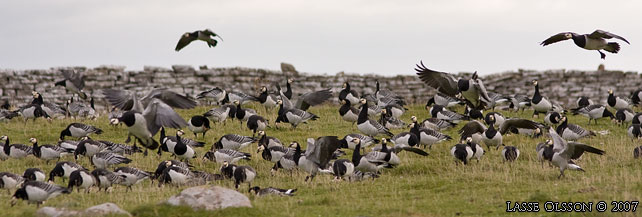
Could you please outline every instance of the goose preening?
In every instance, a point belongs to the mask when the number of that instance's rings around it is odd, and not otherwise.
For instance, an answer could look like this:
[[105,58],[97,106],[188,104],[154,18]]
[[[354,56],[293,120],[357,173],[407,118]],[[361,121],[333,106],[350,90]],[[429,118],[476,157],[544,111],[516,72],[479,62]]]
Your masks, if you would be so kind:
[[98,135],[102,134],[103,131],[97,127],[81,123],[70,123],[60,134],[60,140],[64,140],[65,136],[69,136],[77,138],[87,137],[91,134],[95,134]]
[[82,72],[74,70],[75,69],[62,69],[61,72],[64,78],[63,80],[56,82],[54,86],[60,86],[65,87],[66,90],[76,94],[83,99],[87,99],[87,96],[83,89],[85,86],[85,77],[84,77]]
[[584,107],[572,110],[573,114],[580,114],[589,118],[589,125],[591,121],[591,120],[595,120],[596,125],[597,124],[597,120],[604,117],[608,117],[612,119],[616,118],[615,117],[605,106],[597,104],[593,104]]
[[567,142],[566,140],[559,136],[557,132],[550,127],[549,134],[553,141],[553,149],[552,164],[560,168],[560,174],[558,178],[564,177],[564,171],[568,169],[584,171],[579,165],[575,164],[572,160],[575,160],[582,156],[583,153],[586,152],[602,155],[605,153],[604,151],[585,144],[573,142]]
[[599,52],[601,59],[605,59],[606,55],[599,50],[604,50],[613,53],[617,53],[620,49],[620,45],[616,42],[608,42],[604,39],[609,39],[614,38],[619,39],[629,44],[631,44],[625,39],[615,34],[606,31],[600,30],[596,30],[590,34],[579,34],[572,32],[563,32],[552,36],[540,43],[543,46],[562,41],[572,39],[575,44],[579,47],[588,50],[596,50]]
[[424,66],[423,61],[417,64],[415,69],[420,79],[426,84],[432,87],[441,93],[450,97],[456,97],[459,93],[472,108],[482,109],[486,106],[491,104],[491,100],[482,81],[478,77],[477,72],[473,73],[470,79],[461,78],[457,80],[453,75],[453,74],[431,70]]
[[22,186],[22,187],[15,192],[11,200],[11,206],[13,206],[17,203],[17,199],[25,200],[29,203],[36,203],[37,207],[45,201],[61,194],[67,194],[71,193],[71,190],[67,188],[53,184],[37,181],[26,181]]
[[541,95],[539,89],[539,84],[537,80],[533,80],[532,83],[534,85],[535,89],[534,95],[531,99],[531,106],[534,110],[533,117],[537,118],[539,113],[546,113],[554,108],[551,102],[546,98]]
[[298,191],[296,190],[298,189],[283,189],[271,187],[263,188],[258,187],[260,186],[253,186],[255,187],[251,187],[248,191],[248,193],[252,193],[253,190],[256,196],[262,196],[275,195],[282,196],[294,196],[294,192]]
[[175,48],[175,51],[179,51],[191,43],[192,41],[199,40],[203,41],[207,43],[208,47],[214,47],[216,46],[218,42],[214,37],[218,37],[222,40],[220,36],[209,29],[204,29],[206,30],[199,30],[192,32],[187,32],[182,35],[177,44]]

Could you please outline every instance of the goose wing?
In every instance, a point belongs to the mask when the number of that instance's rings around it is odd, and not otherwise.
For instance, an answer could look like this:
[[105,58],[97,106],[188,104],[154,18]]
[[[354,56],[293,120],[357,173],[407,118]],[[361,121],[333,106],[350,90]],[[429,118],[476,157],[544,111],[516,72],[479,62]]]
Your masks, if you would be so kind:
[[559,33],[548,38],[542,42],[541,41],[540,45],[545,46],[554,43],[570,39],[570,38],[566,36],[569,34],[573,35],[577,35],[576,33],[570,32],[561,32],[563,33]]
[[453,75],[448,73],[431,70],[424,66],[423,62],[420,62],[420,64],[417,64],[415,69],[417,72],[417,74],[422,81],[428,85],[436,89],[440,92],[453,98],[458,93],[457,80]]
[[570,157],[570,159],[578,159],[585,152],[596,153],[594,154],[602,155],[606,152],[604,151],[585,144],[581,143],[574,142],[570,142],[568,143],[569,147],[567,150],[568,154]]
[[589,38],[598,39],[602,38],[607,39],[609,39],[614,38],[619,39],[627,43],[628,44],[630,44],[626,39],[622,37],[612,33],[606,31],[600,30],[595,30],[594,32],[588,35]]
[[196,107],[197,103],[185,96],[169,90],[165,89],[154,89],[141,99],[144,102],[149,102],[153,99],[159,99],[168,105],[174,108],[185,109],[190,109]]
[[327,89],[323,90],[306,93],[300,96],[297,102],[297,108],[306,111],[309,107],[313,106],[318,105],[326,101],[330,98],[332,97],[332,93],[331,89]]
[[183,34],[179,40],[175,48],[175,51],[178,51],[182,49],[188,45],[193,41],[197,39],[197,37],[192,37],[189,32],[187,32]]
[[152,135],[155,135],[161,127],[167,127],[179,129],[187,125],[186,121],[182,118],[168,105],[158,99],[154,99],[147,107],[143,113],[144,116],[147,121],[148,128]]

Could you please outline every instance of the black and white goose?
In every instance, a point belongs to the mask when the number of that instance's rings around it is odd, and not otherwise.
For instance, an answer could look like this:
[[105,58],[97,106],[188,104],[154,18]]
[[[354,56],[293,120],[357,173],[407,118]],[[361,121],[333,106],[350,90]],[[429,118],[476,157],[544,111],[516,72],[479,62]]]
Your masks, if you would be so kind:
[[272,172],[276,171],[280,168],[282,168],[290,172],[291,177],[292,173],[298,166],[299,159],[301,158],[302,152],[301,148],[298,142],[293,142],[290,144],[290,148],[294,148],[295,152],[290,152],[290,151],[281,157],[281,158],[276,164],[271,171]]
[[439,105],[446,108],[456,106],[454,105],[462,104],[462,102],[458,99],[454,97],[451,97],[442,93],[438,92],[431,98],[427,101],[426,106],[427,107],[431,106],[434,104]]
[[509,100],[512,99],[508,96],[501,94],[493,92],[488,91],[487,93],[491,100],[489,106],[490,108],[494,110],[496,106],[503,104],[512,102]]
[[230,117],[234,118],[236,113],[236,107],[232,105],[224,105],[222,106],[217,108],[213,108],[204,113],[203,116],[214,122],[223,122],[223,123],[228,119],[226,118]]
[[542,128],[546,127],[542,124],[531,120],[519,118],[510,118],[505,120],[503,124],[498,127],[499,133],[505,135],[511,133],[520,134],[530,136],[537,137],[542,135]]
[[484,132],[488,129],[484,124],[479,121],[475,120],[471,121],[470,121],[459,130],[458,132],[460,135],[460,142],[463,143],[469,137],[476,143],[481,143],[482,141],[483,136]]
[[[416,134],[415,134],[411,132],[402,132],[390,138],[390,140],[395,146],[406,147],[413,147],[418,146],[420,142],[419,139]],[[414,128],[415,123],[411,123],[409,127]]]
[[373,144],[371,143],[377,143],[381,142],[377,139],[373,137],[360,134],[348,134],[341,139],[342,144],[341,148],[347,148],[353,150],[354,150],[357,144],[353,142],[354,138],[358,138],[361,143],[361,148],[365,148],[369,146]]
[[544,120],[545,123],[552,126],[555,125],[559,124],[561,120],[561,115],[557,112],[548,112],[545,117]]
[[424,66],[423,61],[417,64],[415,69],[420,79],[426,84],[434,88],[439,92],[451,97],[455,97],[460,94],[472,108],[481,109],[490,104],[491,100],[481,79],[478,78],[477,72],[473,73],[470,79],[461,78],[457,80],[453,75],[453,74],[431,70]]
[[278,146],[267,147],[265,146],[258,146],[257,151],[257,153],[261,153],[262,158],[265,160],[270,161],[276,164],[284,156],[291,153],[294,153],[294,149],[286,148],[288,147]]
[[533,117],[537,117],[539,113],[547,113],[548,111],[552,110],[553,106],[551,102],[546,98],[543,97],[540,93],[539,88],[539,84],[537,80],[533,80],[532,82],[535,87],[535,91],[533,96],[531,100],[531,106],[534,110]]
[[316,115],[299,109],[293,108],[289,108],[285,107],[282,100],[278,100],[276,104],[279,104],[279,112],[278,112],[281,119],[281,121],[289,123],[292,125],[292,128],[296,128],[300,123],[306,122],[309,120],[317,120],[319,117]]
[[59,146],[68,150],[72,150],[70,151],[74,152],[80,142],[81,141],[69,140],[64,140],[62,141],[58,141],[58,146]]
[[586,106],[595,104],[591,99],[585,96],[581,96],[576,100],[576,104],[577,108],[579,108],[586,107]]
[[234,176],[233,174],[235,184],[235,188],[238,189],[240,184],[243,183],[248,183],[248,188],[250,188],[252,182],[255,178],[257,175],[256,171],[252,167],[248,166],[238,166],[234,171]]
[[7,193],[14,189],[19,188],[25,180],[23,177],[16,174],[11,173],[7,172],[0,172],[0,188],[2,188],[7,189]]
[[[25,122],[31,118],[34,122],[37,118],[41,117],[48,118],[46,119],[52,118],[43,110],[43,106],[41,104],[32,102],[33,103],[28,104],[24,106],[20,107],[19,112]],[[34,90],[33,95],[33,96],[35,100],[37,96],[40,96]]]
[[98,153],[93,155],[90,160],[96,169],[97,168],[105,169],[110,166],[120,164],[127,164],[131,162],[132,160],[128,158],[121,155],[109,152],[100,152]]
[[39,146],[36,138],[30,138],[30,141],[33,145],[32,149],[33,155],[39,158],[48,162],[50,160],[56,160],[62,157],[63,155],[72,153],[71,152],[71,150],[63,148],[64,147],[59,146],[49,145],[45,145]]
[[494,123],[495,127],[499,127],[500,126],[505,122],[506,118],[505,116],[498,112],[488,112],[484,117],[484,122],[485,120],[486,124],[489,124],[491,115],[494,119]]
[[489,116],[489,123],[488,121],[489,126],[487,130],[482,134],[482,140],[487,147],[490,148],[491,146],[495,146],[497,151],[500,145],[501,147],[503,144],[503,137],[501,133],[497,130],[496,130],[494,125],[495,121],[495,116],[490,115],[492,116]]
[[343,88],[340,92],[338,97],[339,99],[339,101],[345,100],[350,101],[351,104],[356,105],[358,104],[360,100],[359,95],[356,90],[351,89],[349,82],[344,82],[343,87]]
[[63,107],[53,103],[43,101],[43,96],[38,92],[33,91],[34,98],[31,104],[34,104],[39,105],[46,115],[45,117],[49,117],[54,118],[63,117],[67,114]]
[[118,184],[124,181],[124,177],[117,174],[111,171],[105,169],[101,169],[99,168],[92,171],[91,172],[91,173],[94,177],[96,181],[96,185],[99,189],[98,192],[102,189],[104,189],[106,193],[108,189],[114,184]]
[[185,134],[182,130],[178,130],[176,133],[177,142],[173,150],[173,154],[180,159],[187,162],[188,161],[196,156],[196,152],[193,148],[182,141],[181,136]]
[[401,120],[397,118],[396,118],[387,112],[388,111],[384,109],[382,110],[381,111],[381,115],[379,121],[380,124],[389,129],[397,129],[405,127],[407,124]]
[[168,161],[167,165],[159,177],[159,182],[158,186],[160,187],[164,184],[170,184],[178,186],[185,185],[193,178],[193,174],[192,173],[189,169],[172,165]]
[[15,111],[12,111],[0,108],[0,122],[2,122],[10,120],[14,118],[15,117],[20,116],[20,114],[19,110]]
[[[178,142],[178,138],[175,136],[166,136],[165,129],[161,127],[160,136],[160,140],[161,144],[157,154],[160,155],[162,154],[162,151],[173,153],[174,153],[176,145]],[[199,142],[192,140],[188,138],[181,137],[181,139],[182,143],[186,144],[191,147],[202,147],[206,144],[203,142]]]
[[627,135],[633,140],[637,139],[642,138],[642,130],[640,125],[640,121],[638,117],[638,115],[637,115],[632,119],[632,123],[627,129]]
[[251,187],[248,191],[248,193],[252,193],[253,190],[256,196],[262,196],[275,195],[282,196],[294,196],[294,194],[297,190],[296,188],[294,189],[283,189],[271,187],[265,188],[261,188],[258,186],[253,186],[255,187]]
[[282,90],[279,84],[277,83],[276,85],[278,92],[282,92],[285,97],[289,99],[292,99],[292,92],[291,83],[292,83],[295,81],[291,78],[287,78],[286,81],[286,91],[282,91]]
[[536,151],[538,154],[538,159],[541,163],[543,169],[544,166],[544,162],[547,161],[549,162],[549,167],[551,164],[552,158],[554,153],[553,150],[553,141],[551,140],[546,140],[545,142],[541,143],[539,143],[536,147]]
[[450,151],[451,155],[455,158],[456,162],[457,160],[462,161],[464,165],[467,165],[470,159],[473,157],[474,153],[472,149],[469,145],[460,143],[452,147]]
[[402,106],[397,104],[389,104],[391,105],[386,105],[384,108],[389,115],[393,115],[391,116],[398,119],[405,113],[406,109]]
[[519,149],[517,147],[513,146],[505,146],[501,153],[503,158],[504,162],[508,161],[509,162],[514,162],[519,157],[520,153]]
[[49,199],[53,198],[61,194],[67,194],[71,193],[70,189],[60,186],[53,184],[37,181],[28,181],[23,184],[22,187],[15,192],[11,200],[11,206],[13,206],[17,203],[17,199],[26,200],[30,203],[36,203],[37,207],[45,201]]
[[469,120],[469,117],[451,111],[444,108],[444,107],[437,105],[433,106],[429,108],[425,108],[430,111],[429,112],[433,118],[437,118],[443,120],[449,121],[454,123],[458,123],[463,120]]
[[283,146],[283,144],[279,139],[274,137],[268,136],[267,135],[265,131],[259,131],[258,134],[259,138],[258,142],[258,146],[263,146],[267,148],[272,147],[279,146]]
[[248,120],[249,118],[250,117],[257,114],[257,113],[255,110],[251,109],[245,109],[241,107],[242,105],[243,104],[238,101],[236,101],[232,102],[236,105],[236,113],[235,111],[236,119],[238,119],[240,121],[241,125],[241,128],[243,122]]
[[199,40],[203,41],[207,43],[208,47],[214,47],[216,46],[218,42],[214,37],[218,37],[222,40],[220,36],[209,29],[204,29],[206,30],[199,30],[192,32],[187,32],[182,35],[177,44],[175,48],[176,53],[191,43],[192,41]]
[[334,161],[332,165],[332,170],[335,177],[335,180],[348,179],[348,181],[354,172],[354,167],[355,167],[351,160],[345,159],[341,159]]
[[227,134],[223,136],[218,140],[218,141],[214,143],[211,150],[219,149],[223,149],[238,150],[243,149],[253,143],[258,141],[253,137],[245,136],[244,136],[236,134]]
[[243,105],[250,102],[255,101],[253,102],[258,102],[258,98],[254,96],[241,92],[236,91],[232,91],[227,93],[223,101],[221,102],[224,104],[229,103],[233,103],[236,101]]
[[189,121],[187,121],[187,128],[194,133],[194,135],[196,138],[198,133],[202,133],[203,138],[204,138],[207,131],[211,128],[209,119],[204,116],[198,115],[196,115],[191,117]]
[[277,96],[270,93],[268,91],[267,87],[263,86],[264,87],[261,87],[259,96],[257,98],[260,103],[266,108],[266,111],[274,108],[277,106]]
[[99,114],[95,109],[94,99],[92,96],[90,99],[90,104],[88,105],[77,101],[75,102],[74,103],[73,98],[67,101],[66,110],[69,116],[76,118],[87,118],[94,119],[98,118]]
[[320,137],[315,140],[309,137],[306,144],[308,145],[304,154],[300,155],[300,146],[298,152],[296,152],[295,150],[295,159],[297,158],[296,155],[299,154],[297,163],[298,167],[309,174],[305,179],[305,181],[312,181],[320,169],[326,169],[330,161],[333,157],[334,152],[341,146],[340,140],[335,136],[323,136],[325,137]]
[[352,105],[350,101],[345,99],[340,101],[342,105],[339,109],[339,113],[343,120],[350,122],[353,124],[357,122],[359,111],[357,108],[352,107]]
[[256,133],[258,132],[256,131],[264,131],[268,126],[269,128],[269,121],[264,118],[264,117],[258,115],[254,115],[249,118],[248,119],[246,125],[248,129],[252,130],[253,134],[254,137]]
[[515,94],[514,96],[510,98],[511,102],[509,106],[509,108],[511,108],[516,112],[520,110],[520,108],[523,113],[524,109],[531,106],[531,99],[528,95],[520,94]]
[[419,144],[424,145],[424,147],[427,146],[431,149],[433,144],[439,143],[445,141],[447,141],[453,139],[449,136],[438,131],[426,128],[420,128],[418,124],[414,122],[410,132],[416,135],[419,140]]
[[64,140],[65,136],[69,136],[77,138],[87,137],[91,134],[95,134],[100,135],[103,131],[97,127],[81,123],[70,123],[60,134],[60,140]]
[[620,45],[615,42],[608,42],[604,39],[609,39],[614,38],[619,39],[629,44],[630,44],[627,40],[622,37],[606,31],[600,30],[596,30],[590,34],[579,34],[572,32],[565,32],[559,33],[550,37],[542,42],[541,41],[541,45],[544,46],[554,43],[570,39],[573,39],[573,42],[579,47],[588,50],[597,50],[603,60],[606,55],[599,50],[604,50],[613,53],[617,53],[620,49]]
[[128,154],[126,155],[131,155],[135,153],[142,153],[143,151],[137,147],[135,146],[131,146],[123,144],[113,142],[104,140],[101,140],[97,142],[105,143],[104,144],[108,146],[102,151],[105,151],[119,154],[123,155]]
[[374,137],[380,134],[385,134],[389,136],[394,136],[386,127],[375,121],[368,118],[368,112],[367,103],[366,99],[361,99],[360,102],[362,105],[362,107],[358,117],[357,123],[357,127],[360,132],[369,136]]
[[432,117],[426,119],[419,123],[421,128],[422,127],[437,130],[443,130],[451,128],[457,125],[451,121],[445,120],[440,119]]
[[639,147],[635,147],[633,151],[633,155],[635,159],[641,158],[642,156],[642,146],[637,146]]
[[219,104],[223,101],[225,97],[227,92],[224,90],[218,87],[215,87],[208,90],[204,91],[200,93],[195,97],[198,99],[210,99],[214,101],[218,104]]
[[83,140],[79,142],[75,150],[74,151],[74,159],[76,159],[77,160],[79,155],[85,156],[86,157],[90,157],[108,148],[107,144],[87,138],[88,137],[83,137]]
[[60,86],[65,87],[66,90],[76,94],[83,99],[87,99],[87,96],[83,89],[85,86],[85,77],[84,77],[82,72],[74,70],[75,69],[61,69],[61,72],[64,78],[64,80],[59,81],[55,83],[55,86]]
[[73,162],[63,161],[61,162],[56,163],[55,167],[49,172],[49,177],[48,181],[53,182],[55,179],[55,177],[61,177],[64,179],[63,180],[70,177],[71,173],[76,170],[82,169],[86,170],[85,168]]
[[156,169],[150,178],[153,180],[156,179],[160,179],[164,172],[166,168],[173,166],[183,168],[189,171],[193,166],[187,163],[176,160],[164,160],[166,161],[161,161],[158,165]]
[[124,178],[119,184],[126,186],[126,191],[128,190],[132,191],[132,186],[150,177],[150,173],[141,170],[133,167],[120,167],[115,170],[114,169],[114,173],[123,177]]
[[611,107],[617,110],[618,109],[623,109],[630,108],[630,104],[631,104],[628,99],[614,96],[614,93],[612,89],[609,89],[608,92],[609,94],[607,98],[607,104]]
[[0,140],[4,140],[5,142],[3,149],[5,155],[11,158],[24,158],[28,156],[33,154],[33,147],[22,144],[10,144],[10,140],[8,136],[1,136]]
[[45,181],[46,177],[46,174],[41,169],[37,168],[29,168],[25,170],[22,177],[26,180],[31,181]]
[[640,105],[642,101],[642,89],[638,89],[634,91],[631,94],[630,100],[632,105],[635,106],[640,106]]
[[484,154],[485,153],[483,148],[482,147],[482,146],[477,143],[473,142],[472,138],[468,137],[470,138],[466,138],[466,144],[470,147],[473,152],[473,156],[472,157],[476,158],[477,162],[479,162]]
[[87,170],[81,169],[71,172],[69,179],[69,182],[67,188],[71,191],[73,191],[74,186],[75,187],[77,188],[77,192],[80,192],[80,189],[85,189],[85,193],[89,193],[90,192],[90,188],[95,185],[97,181],[93,175]]
[[558,178],[564,177],[564,171],[568,169],[584,171],[579,165],[575,164],[572,160],[575,160],[582,156],[583,153],[586,152],[602,155],[605,153],[604,151],[585,144],[573,142],[568,142],[557,134],[557,132],[550,127],[549,134],[553,141],[553,151],[552,164],[560,168],[560,175]]
[[618,109],[615,114],[615,121],[620,124],[628,123],[632,122],[633,119],[635,115],[635,113],[632,109],[628,108],[623,108],[625,109]]
[[205,152],[204,158],[218,163],[222,163],[226,161],[232,163],[232,164],[237,162],[242,159],[249,160],[250,160],[251,154],[229,149],[219,149],[215,150],[211,150],[206,153]]
[[585,107],[572,110],[573,114],[580,114],[589,118],[589,125],[591,122],[591,120],[595,120],[595,124],[597,124],[597,120],[601,118],[608,117],[612,119],[616,118],[615,117],[605,106],[597,104],[592,104],[594,105],[589,105]]
[[352,157],[352,161],[355,170],[363,172],[378,173],[379,169],[385,167],[389,167],[387,160],[388,155],[382,152],[371,152],[365,155],[361,155],[361,141],[357,138],[353,138],[353,142],[357,144],[353,153]]

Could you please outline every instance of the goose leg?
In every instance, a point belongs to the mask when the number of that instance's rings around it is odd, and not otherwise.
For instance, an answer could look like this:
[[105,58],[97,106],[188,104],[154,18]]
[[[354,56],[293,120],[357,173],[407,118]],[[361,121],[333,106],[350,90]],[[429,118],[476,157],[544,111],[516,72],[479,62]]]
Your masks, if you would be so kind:
[[600,55],[601,59],[605,59],[605,57],[606,55],[602,52],[598,50],[598,52]]

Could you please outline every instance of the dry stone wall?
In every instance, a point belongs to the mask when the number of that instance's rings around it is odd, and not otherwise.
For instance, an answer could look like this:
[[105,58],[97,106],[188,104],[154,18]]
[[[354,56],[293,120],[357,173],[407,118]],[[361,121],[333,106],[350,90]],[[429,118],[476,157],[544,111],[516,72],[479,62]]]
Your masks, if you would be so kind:
[[[163,87],[194,97],[201,91],[214,87],[240,91],[256,95],[261,86],[266,86],[275,91],[275,83],[285,84],[286,76],[294,77],[293,92],[299,93],[330,88],[337,94],[344,81],[349,81],[354,89],[362,93],[373,93],[375,89],[375,80],[379,80],[382,87],[392,90],[412,103],[424,103],[430,97],[435,94],[435,90],[422,83],[415,75],[402,75],[390,77],[375,75],[361,75],[340,72],[334,75],[313,75],[302,73],[290,73],[286,75],[278,71],[237,67],[233,68],[212,68],[202,67],[198,70],[191,66],[175,65],[170,68],[146,66],[142,71],[128,71],[122,66],[102,66],[94,68],[80,67],[69,67],[32,70],[18,70],[0,69],[0,81],[4,81],[0,89],[0,99],[7,100],[13,105],[19,106],[30,102],[32,90],[39,91],[48,102],[63,103],[73,95],[61,87],[54,87],[55,82],[63,79],[60,70],[72,68],[83,73],[86,78],[85,92],[96,97],[98,107],[103,108],[106,104],[100,93],[100,89],[111,88],[134,90],[141,95],[154,88]],[[519,71],[493,74],[481,77],[489,90],[510,95],[517,93],[533,94],[532,80],[538,79],[543,95],[562,105],[571,105],[578,96],[587,96],[596,101],[604,103],[609,89],[614,89],[617,95],[626,96],[641,87],[642,77],[636,72],[608,71],[572,71],[560,70],[538,71],[519,70]],[[459,76],[470,76],[466,72]],[[332,99],[336,102],[336,97]]]

